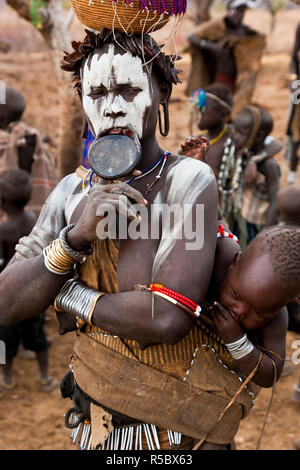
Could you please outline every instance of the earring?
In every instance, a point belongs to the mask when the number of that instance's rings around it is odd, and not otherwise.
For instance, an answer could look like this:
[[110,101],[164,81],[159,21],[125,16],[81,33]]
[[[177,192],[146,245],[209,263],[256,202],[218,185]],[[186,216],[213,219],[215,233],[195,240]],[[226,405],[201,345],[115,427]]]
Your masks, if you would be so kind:
[[159,126],[160,134],[164,137],[166,137],[168,135],[170,127],[169,120],[168,102],[164,102],[160,104],[162,104],[164,117],[164,131],[162,128],[162,122],[161,118],[160,109],[158,112],[159,122]]
[[82,127],[81,137],[84,139],[86,139],[88,136],[88,123],[85,117]]

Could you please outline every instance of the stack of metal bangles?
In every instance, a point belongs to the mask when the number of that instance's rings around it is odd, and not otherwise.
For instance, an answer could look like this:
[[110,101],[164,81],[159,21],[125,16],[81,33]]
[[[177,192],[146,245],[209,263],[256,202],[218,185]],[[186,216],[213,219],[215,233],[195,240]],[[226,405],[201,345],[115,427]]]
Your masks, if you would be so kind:
[[54,240],[51,244],[43,249],[44,263],[48,270],[54,274],[63,275],[70,273],[72,271],[74,264],[79,263],[83,263],[86,259],[86,257],[92,253],[92,247],[85,251],[76,251],[72,249],[69,245],[67,240],[67,236],[68,232],[74,228],[76,224],[71,224],[62,229],[59,235],[59,238]]
[[67,281],[58,294],[55,300],[54,306],[57,311],[69,313],[75,315],[77,319],[77,326],[80,327],[87,323],[92,326],[92,316],[94,312],[96,304],[99,298],[106,294],[103,292],[99,292],[86,286],[83,282],[75,278]]
[[[75,315],[77,319],[77,326],[80,327],[87,323],[91,324],[91,320],[97,300],[106,293],[100,292],[93,289],[89,288],[82,282],[76,278],[67,281],[62,288],[56,298],[54,305],[57,311],[69,313]],[[46,267],[51,273],[59,275],[65,275],[71,273],[76,263],[83,263],[88,255],[92,254],[92,248],[79,252],[72,249],[69,245],[67,239],[67,234],[76,224],[70,224],[63,229],[60,233],[59,238],[55,240],[43,250],[44,262]]]
[[240,339],[234,342],[230,343],[225,343],[225,345],[230,353],[233,359],[238,360],[249,354],[254,348],[253,343],[250,341],[245,333]]

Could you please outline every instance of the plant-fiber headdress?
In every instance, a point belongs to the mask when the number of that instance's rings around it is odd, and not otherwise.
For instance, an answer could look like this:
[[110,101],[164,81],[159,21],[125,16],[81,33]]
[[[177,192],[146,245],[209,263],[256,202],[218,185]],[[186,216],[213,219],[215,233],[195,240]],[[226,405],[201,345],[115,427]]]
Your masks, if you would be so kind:
[[65,53],[62,69],[69,72],[73,72],[75,86],[81,93],[81,80],[80,71],[84,61],[88,58],[93,51],[97,49],[102,49],[107,44],[114,44],[119,45],[134,56],[138,56],[147,63],[152,62],[158,75],[171,84],[182,83],[178,76],[178,71],[174,65],[175,60],[181,59],[179,56],[165,55],[160,48],[150,35],[143,36],[137,35],[129,36],[123,32],[118,31],[114,32],[110,30],[104,29],[99,33],[95,33],[86,29],[86,36],[83,42],[72,41],[72,46],[74,51],[70,53],[66,52]]

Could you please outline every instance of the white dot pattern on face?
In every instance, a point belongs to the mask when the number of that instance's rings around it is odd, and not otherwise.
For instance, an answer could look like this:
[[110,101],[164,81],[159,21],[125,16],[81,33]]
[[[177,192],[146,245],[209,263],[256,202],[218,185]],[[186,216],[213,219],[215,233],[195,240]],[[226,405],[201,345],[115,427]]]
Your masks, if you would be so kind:
[[[92,125],[96,135],[112,128],[123,127],[130,127],[141,139],[143,130],[143,120],[146,108],[151,105],[151,95],[148,75],[143,69],[141,59],[128,52],[122,55],[116,54],[114,45],[109,45],[107,53],[100,55],[95,53],[90,60],[84,66],[82,83],[83,87],[82,100],[85,113]],[[141,90],[134,98],[131,102],[127,102],[121,95],[114,96],[110,91],[112,84],[112,75],[116,84],[128,84]],[[107,95],[95,100],[92,97],[88,96],[93,87],[98,87],[102,85],[108,90]]]

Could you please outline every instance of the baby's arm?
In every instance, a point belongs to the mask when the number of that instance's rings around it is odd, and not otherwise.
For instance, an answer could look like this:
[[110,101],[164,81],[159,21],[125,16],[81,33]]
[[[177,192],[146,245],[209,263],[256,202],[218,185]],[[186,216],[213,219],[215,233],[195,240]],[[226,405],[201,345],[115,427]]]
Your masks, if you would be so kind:
[[[285,358],[286,336],[288,321],[287,309],[283,308],[265,327],[260,330],[255,330],[258,340],[258,345],[253,345],[253,349],[247,354],[236,361],[239,371],[247,377],[258,364],[261,352],[262,358],[259,367],[252,380],[258,385],[265,388],[273,386],[275,375],[273,360],[276,368],[276,380],[280,377]],[[249,331],[245,332],[242,325],[233,317],[231,313],[220,304],[216,302],[212,316],[215,327],[217,332],[226,344],[234,342],[242,338],[245,333],[250,335]],[[251,339],[247,339],[251,342]]]

